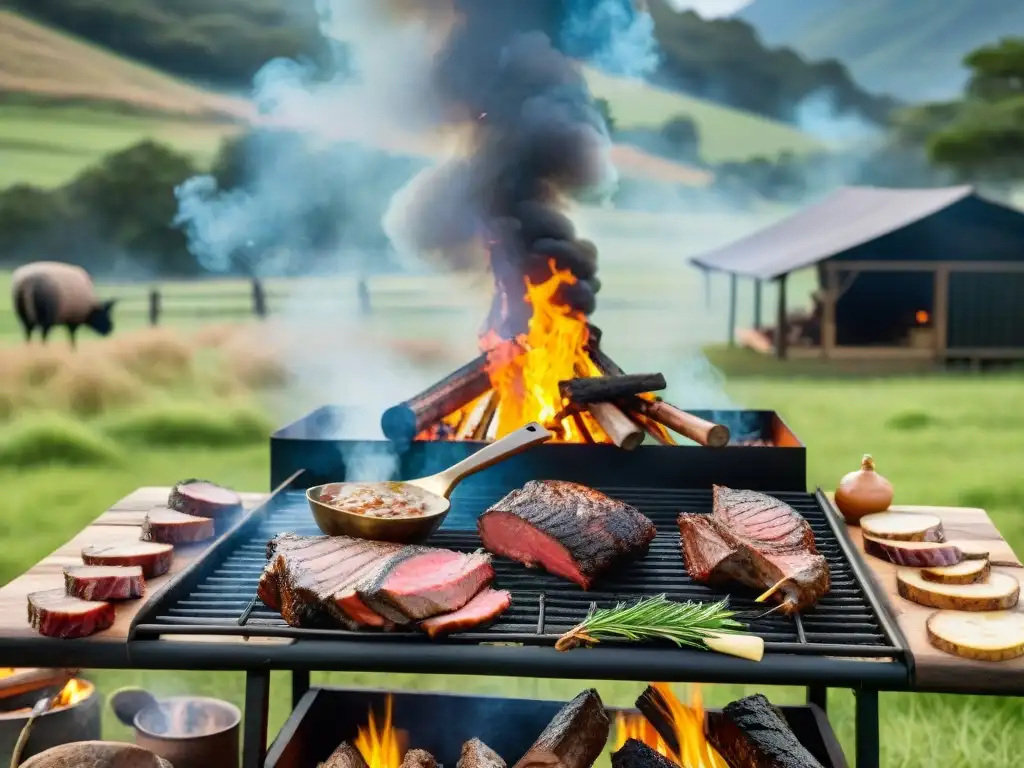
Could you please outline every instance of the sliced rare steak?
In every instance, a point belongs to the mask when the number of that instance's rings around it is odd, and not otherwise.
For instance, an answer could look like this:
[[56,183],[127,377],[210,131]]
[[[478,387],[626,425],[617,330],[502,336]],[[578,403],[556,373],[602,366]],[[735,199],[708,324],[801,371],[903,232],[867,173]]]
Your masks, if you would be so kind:
[[114,607],[108,602],[85,600],[67,595],[63,589],[53,589],[28,594],[28,623],[40,634],[48,637],[65,639],[86,637],[96,632],[110,628],[113,624],[116,616]]
[[498,754],[477,738],[473,738],[463,744],[460,758],[457,762],[456,768],[506,768],[506,763]]
[[476,628],[489,624],[503,614],[511,604],[512,598],[509,592],[501,590],[484,589],[459,610],[433,617],[421,622],[420,628],[433,638],[439,636]]
[[822,768],[821,764],[799,741],[780,712],[760,693],[729,703],[721,713],[707,713],[706,731],[708,738],[726,761],[731,765],[750,766],[754,768]]
[[514,490],[495,504],[478,519],[478,530],[486,550],[531,566],[540,566],[549,572],[567,579],[588,590],[600,574],[613,567],[645,556],[656,533],[653,523],[633,507],[585,486],[569,481],[529,481],[522,489]]
[[140,541],[122,544],[86,546],[81,553],[82,561],[88,565],[117,566],[141,566],[145,579],[151,579],[164,574],[170,570],[173,560],[173,545],[160,543]]
[[523,757],[516,763],[515,768],[590,768],[602,753],[608,740],[610,729],[610,719],[596,690],[590,689],[580,694],[562,708]]
[[141,540],[175,545],[202,542],[214,537],[215,533],[214,521],[212,519],[190,515],[166,508],[159,508],[150,509],[143,521]]
[[736,491],[715,485],[712,515],[683,513],[678,519],[683,554],[689,575],[696,581],[718,587],[739,583],[761,591],[776,587],[771,599],[781,603],[783,612],[790,613],[810,608],[831,588],[827,561],[817,552],[811,527],[796,511],[775,498],[752,491]]
[[145,592],[145,582],[141,566],[82,566],[65,566],[64,573],[66,595],[84,600],[124,600],[141,598]]

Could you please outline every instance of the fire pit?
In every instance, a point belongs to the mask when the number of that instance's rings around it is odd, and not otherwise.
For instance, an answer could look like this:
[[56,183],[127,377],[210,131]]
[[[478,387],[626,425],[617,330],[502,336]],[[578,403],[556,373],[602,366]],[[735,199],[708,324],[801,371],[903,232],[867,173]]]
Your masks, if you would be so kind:
[[9,765],[16,745],[23,730],[31,717],[33,708],[40,699],[60,693],[55,704],[49,711],[34,718],[27,742],[20,753],[23,760],[56,746],[73,742],[96,740],[101,736],[101,697],[97,696],[95,686],[87,680],[74,677],[61,688],[40,688],[0,701],[0,765]]
[[[478,738],[509,766],[515,765],[527,752],[563,706],[561,702],[429,693],[398,693],[318,687],[305,694],[267,755],[266,768],[314,768],[332,754],[342,741],[356,746],[365,758],[367,748],[377,744],[377,761],[367,759],[369,768],[398,768],[409,749],[426,751],[439,765],[455,766],[465,743]],[[608,710],[612,725],[607,747],[615,751],[629,739],[639,739],[682,768],[717,768],[725,763],[698,762],[693,755],[714,753],[704,736],[704,715],[697,692],[694,702],[688,706],[673,700],[673,733],[685,743],[681,751],[667,742],[638,710]],[[823,712],[813,705],[780,708],[788,726],[804,748],[826,768],[847,768],[845,758]]]

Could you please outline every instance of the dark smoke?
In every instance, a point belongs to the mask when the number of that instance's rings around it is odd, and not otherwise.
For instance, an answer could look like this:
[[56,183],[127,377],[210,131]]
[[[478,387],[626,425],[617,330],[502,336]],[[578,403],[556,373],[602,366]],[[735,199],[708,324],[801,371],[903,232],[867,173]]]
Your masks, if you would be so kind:
[[586,316],[595,309],[597,253],[593,244],[576,239],[574,226],[561,211],[568,199],[606,183],[613,177],[605,156],[610,143],[606,127],[583,78],[573,62],[555,48],[543,30],[548,18],[539,3],[497,3],[492,0],[455,0],[459,17],[436,58],[431,82],[443,116],[453,123],[473,125],[470,157],[440,167],[418,191],[406,217],[406,234],[422,250],[457,247],[470,236],[482,237],[489,246],[498,291],[488,325],[505,336],[523,332],[529,315],[522,303],[524,277],[538,282],[551,275],[549,262],[574,274],[578,282],[559,293],[560,301]]

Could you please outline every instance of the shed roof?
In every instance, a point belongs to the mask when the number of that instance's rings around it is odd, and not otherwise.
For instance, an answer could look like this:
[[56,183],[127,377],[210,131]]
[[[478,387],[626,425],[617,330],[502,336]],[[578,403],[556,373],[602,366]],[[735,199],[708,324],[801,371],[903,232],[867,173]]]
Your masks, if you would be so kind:
[[789,217],[740,240],[691,258],[690,262],[701,268],[763,279],[771,279],[814,264],[849,249],[866,243],[928,217],[974,194],[974,188],[966,185],[931,189],[891,189],[867,187],[844,187]]

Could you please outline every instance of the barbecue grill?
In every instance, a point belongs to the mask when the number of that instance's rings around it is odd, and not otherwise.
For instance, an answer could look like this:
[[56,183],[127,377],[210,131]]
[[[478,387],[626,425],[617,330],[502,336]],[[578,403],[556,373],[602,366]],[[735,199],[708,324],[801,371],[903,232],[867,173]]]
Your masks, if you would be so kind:
[[[501,496],[530,479],[562,479],[584,483],[631,504],[652,519],[659,531],[648,557],[603,579],[596,590],[586,593],[555,577],[498,560],[496,584],[513,592],[513,607],[493,626],[433,641],[416,634],[293,628],[254,598],[268,539],[278,533],[318,534],[304,499],[304,489],[327,480],[344,481],[351,461],[392,455],[387,441],[342,438],[346,410],[325,407],[277,432],[271,439],[272,475],[279,488],[266,503],[248,515],[136,615],[128,651],[142,665],[181,668],[248,668],[244,768],[260,767],[265,753],[269,669],[292,669],[295,706],[309,690],[309,670],[335,670],[526,676],[581,679],[656,680],[671,682],[736,682],[807,686],[809,701],[825,711],[828,685],[857,689],[857,766],[878,766],[878,690],[906,687],[910,664],[902,637],[886,615],[855,554],[844,527],[820,492],[806,493],[805,449],[777,415],[768,411],[724,414],[732,423],[748,425],[744,440],[766,440],[770,447],[737,445],[718,449],[647,444],[629,453],[607,445],[546,444],[471,477],[453,493],[451,513],[429,544],[467,552],[479,547],[475,518]],[[771,492],[805,515],[831,570],[833,590],[812,612],[790,618],[774,615],[751,622],[751,630],[766,640],[766,656],[760,663],[668,645],[603,643],[596,648],[559,652],[553,648],[556,638],[584,618],[589,607],[663,593],[673,599],[716,600],[726,595],[690,581],[683,569],[674,520],[679,512],[711,512],[711,482]],[[399,457],[396,480],[432,473],[471,453],[481,444],[452,441],[418,441]],[[195,643],[171,643],[159,638],[215,635],[249,637],[248,644],[205,643],[199,655]],[[733,597],[734,608],[754,613],[753,593]]]

